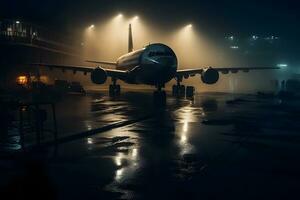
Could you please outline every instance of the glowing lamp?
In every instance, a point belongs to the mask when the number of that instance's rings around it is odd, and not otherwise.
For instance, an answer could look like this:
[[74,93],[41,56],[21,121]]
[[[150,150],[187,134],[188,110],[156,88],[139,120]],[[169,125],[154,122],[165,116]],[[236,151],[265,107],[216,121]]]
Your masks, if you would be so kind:
[[28,80],[26,76],[18,76],[16,80],[17,84],[20,85],[26,85],[28,82]]

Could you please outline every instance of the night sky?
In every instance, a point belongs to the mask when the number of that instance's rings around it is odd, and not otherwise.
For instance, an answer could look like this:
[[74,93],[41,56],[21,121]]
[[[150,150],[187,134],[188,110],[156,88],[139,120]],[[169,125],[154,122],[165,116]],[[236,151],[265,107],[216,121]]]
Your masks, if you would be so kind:
[[207,0],[197,1],[187,0],[181,1],[175,0],[171,1],[153,0],[142,1],[142,0],[121,1],[113,0],[96,0],[76,1],[42,0],[21,1],[12,0],[1,3],[0,14],[0,18],[9,18],[28,21],[41,25],[61,30],[72,31],[73,28],[80,28],[92,23],[100,21],[117,13],[121,12],[127,15],[132,16],[137,14],[150,21],[166,28],[181,25],[190,22],[207,30],[207,32],[216,33],[222,35],[232,33],[247,36],[252,34],[265,35],[270,34],[299,41],[298,37],[300,33],[299,23],[300,15],[298,1],[281,1],[281,2],[261,0],[233,1],[223,1]]

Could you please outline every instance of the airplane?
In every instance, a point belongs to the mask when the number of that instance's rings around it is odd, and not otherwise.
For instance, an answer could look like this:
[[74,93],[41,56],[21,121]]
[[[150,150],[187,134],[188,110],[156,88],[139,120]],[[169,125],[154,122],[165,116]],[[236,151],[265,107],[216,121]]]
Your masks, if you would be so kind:
[[220,73],[226,74],[230,73],[236,73],[239,71],[248,72],[252,70],[280,69],[278,67],[237,67],[227,67],[223,68],[219,67],[204,67],[193,69],[178,69],[178,61],[175,52],[167,45],[159,43],[150,44],[139,50],[134,50],[133,46],[132,27],[129,23],[128,42],[128,52],[117,59],[116,62],[100,61],[86,60],[86,62],[98,64],[114,66],[116,69],[109,69],[99,66],[95,68],[86,66],[64,65],[41,63],[32,63],[32,65],[45,66],[51,69],[55,68],[63,70],[70,70],[74,73],[81,70],[85,75],[89,72],[92,83],[100,85],[105,83],[108,77],[111,77],[112,83],[109,87],[109,96],[115,96],[120,95],[121,87],[117,84],[117,80],[121,80],[129,84],[144,84],[154,86],[156,89],[153,94],[155,103],[161,104],[165,104],[166,100],[166,93],[163,89],[166,83],[167,83],[173,79],[178,83],[172,87],[172,94],[175,96],[182,96],[193,97],[195,90],[193,86],[187,86],[181,85],[182,80],[199,74],[201,81],[205,84],[215,84],[219,79]]

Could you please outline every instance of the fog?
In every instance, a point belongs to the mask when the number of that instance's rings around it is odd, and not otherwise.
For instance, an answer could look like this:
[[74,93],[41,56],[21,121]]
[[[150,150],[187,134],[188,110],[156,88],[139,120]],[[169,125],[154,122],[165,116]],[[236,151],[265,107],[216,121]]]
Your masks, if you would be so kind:
[[[134,45],[134,50],[139,49],[151,43],[164,43],[171,47],[175,52],[178,58],[179,64],[179,69],[192,68],[199,68],[211,66],[222,67],[251,67],[248,63],[232,53],[226,45],[206,31],[206,27],[199,27],[191,22],[173,27],[167,26],[163,27],[158,25],[150,19],[145,19],[141,16],[125,16],[119,14],[110,18],[99,20],[99,23],[89,24],[82,32],[82,36],[83,58],[93,60],[115,61],[118,57],[127,52],[128,29],[128,25],[132,24],[133,39]],[[194,85],[197,91],[213,91],[236,92],[254,92],[260,90],[273,90],[275,86],[272,86],[271,81],[283,75],[281,71],[266,70],[247,73],[242,72],[235,74],[221,75],[218,83],[214,85],[206,85],[202,83],[199,76],[194,77],[184,80],[183,84],[188,85]],[[129,85],[122,83],[123,87],[130,87],[139,88],[146,86]],[[92,84],[83,77],[82,82]],[[169,88],[175,81],[171,81],[166,87]],[[219,37],[223,37],[221,33]],[[110,79],[106,82],[109,83]]]

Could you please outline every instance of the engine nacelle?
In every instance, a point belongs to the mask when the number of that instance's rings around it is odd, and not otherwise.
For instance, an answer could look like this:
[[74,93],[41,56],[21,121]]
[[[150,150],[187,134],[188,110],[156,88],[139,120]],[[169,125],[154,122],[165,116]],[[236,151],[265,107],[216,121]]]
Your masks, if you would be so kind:
[[100,67],[98,67],[94,69],[91,73],[91,81],[95,84],[104,84],[106,82],[107,78],[107,74],[105,70]]
[[219,72],[216,70],[212,68],[208,68],[204,70],[203,71],[201,75],[201,79],[203,83],[208,84],[215,84],[219,79]]

